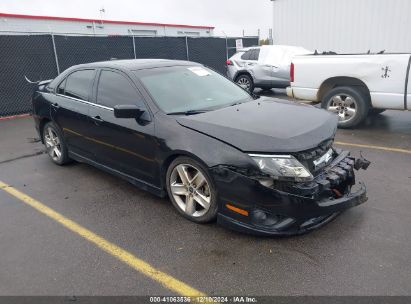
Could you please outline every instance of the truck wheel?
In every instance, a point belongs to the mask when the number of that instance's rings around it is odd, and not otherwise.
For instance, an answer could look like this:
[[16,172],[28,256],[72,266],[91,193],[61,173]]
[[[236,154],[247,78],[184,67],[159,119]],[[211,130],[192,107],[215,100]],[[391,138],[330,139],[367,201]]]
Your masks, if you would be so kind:
[[254,85],[253,80],[249,75],[245,74],[244,74],[237,77],[235,82],[240,86],[247,91],[251,93],[254,91]]
[[321,105],[324,109],[337,114],[339,119],[338,126],[340,128],[352,128],[360,124],[367,116],[370,106],[370,99],[365,89],[361,87],[336,87],[323,96]]

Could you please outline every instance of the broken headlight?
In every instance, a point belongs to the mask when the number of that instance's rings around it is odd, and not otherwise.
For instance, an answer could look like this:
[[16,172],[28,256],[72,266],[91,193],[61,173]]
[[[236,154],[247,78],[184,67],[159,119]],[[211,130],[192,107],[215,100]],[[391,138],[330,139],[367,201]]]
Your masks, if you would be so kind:
[[269,175],[274,179],[299,182],[304,182],[313,180],[313,177],[309,170],[304,167],[294,156],[290,155],[275,155],[253,154],[248,154],[257,164],[261,171]]

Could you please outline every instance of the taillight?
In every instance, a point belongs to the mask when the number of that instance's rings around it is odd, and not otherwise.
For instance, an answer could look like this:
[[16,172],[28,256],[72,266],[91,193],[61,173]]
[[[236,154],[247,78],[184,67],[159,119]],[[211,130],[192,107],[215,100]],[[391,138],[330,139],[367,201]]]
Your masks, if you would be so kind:
[[232,65],[233,65],[232,61],[228,59],[226,62],[226,64],[227,66]]
[[291,63],[290,70],[290,82],[294,82],[294,65],[295,64]]

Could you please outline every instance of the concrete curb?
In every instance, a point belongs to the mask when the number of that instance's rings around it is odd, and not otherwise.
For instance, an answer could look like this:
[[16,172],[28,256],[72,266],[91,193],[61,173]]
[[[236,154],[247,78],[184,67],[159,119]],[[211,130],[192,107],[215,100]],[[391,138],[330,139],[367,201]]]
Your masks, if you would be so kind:
[[31,114],[19,114],[21,115],[16,115],[10,116],[0,117],[0,121],[4,120],[8,120],[20,118],[25,118],[31,116]]

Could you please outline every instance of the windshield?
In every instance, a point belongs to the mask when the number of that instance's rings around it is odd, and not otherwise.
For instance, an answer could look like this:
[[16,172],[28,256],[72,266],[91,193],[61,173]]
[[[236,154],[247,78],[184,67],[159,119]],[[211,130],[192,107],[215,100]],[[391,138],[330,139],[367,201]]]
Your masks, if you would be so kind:
[[251,96],[238,86],[219,74],[202,66],[178,66],[143,70],[136,73],[159,107],[167,114],[194,111],[209,110],[224,107],[236,103],[251,100]]

